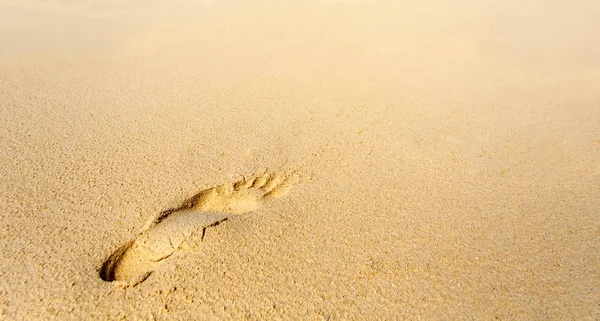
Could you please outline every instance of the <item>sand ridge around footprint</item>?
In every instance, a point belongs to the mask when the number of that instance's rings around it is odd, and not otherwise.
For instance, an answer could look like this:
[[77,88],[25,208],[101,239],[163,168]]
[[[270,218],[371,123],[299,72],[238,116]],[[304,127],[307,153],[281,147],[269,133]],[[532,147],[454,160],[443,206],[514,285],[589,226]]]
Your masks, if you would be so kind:
[[133,240],[123,245],[113,253],[103,264],[99,272],[102,279],[111,282],[115,281],[123,287],[134,286],[142,282],[161,264],[174,253],[197,231],[202,230],[202,237],[207,228],[215,226],[227,220],[230,215],[248,213],[258,208],[265,202],[286,195],[294,184],[298,182],[298,174],[294,172],[276,172],[274,173],[265,173],[246,178],[234,183],[227,183],[203,190],[185,201],[179,207],[165,211],[156,218],[153,223]]

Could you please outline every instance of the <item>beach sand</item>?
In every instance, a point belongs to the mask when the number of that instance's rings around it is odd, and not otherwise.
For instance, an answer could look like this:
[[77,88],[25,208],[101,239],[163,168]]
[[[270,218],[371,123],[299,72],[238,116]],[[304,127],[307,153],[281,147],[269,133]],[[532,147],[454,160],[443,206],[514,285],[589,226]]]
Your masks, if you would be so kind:
[[600,18],[599,2],[498,1],[208,1],[0,0],[0,320],[199,320],[222,319],[284,320],[513,319],[596,320],[600,318]]

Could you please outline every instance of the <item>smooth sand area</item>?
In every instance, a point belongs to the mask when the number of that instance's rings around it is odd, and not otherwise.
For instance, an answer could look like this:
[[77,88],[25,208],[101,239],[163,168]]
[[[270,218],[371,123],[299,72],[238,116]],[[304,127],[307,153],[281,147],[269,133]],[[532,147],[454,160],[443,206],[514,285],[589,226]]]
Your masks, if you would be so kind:
[[[290,320],[365,320],[506,319],[600,320],[600,3],[596,1],[366,1],[0,0],[0,320],[209,320],[213,319]],[[108,263],[115,267],[114,277],[100,276]],[[192,217],[190,210],[214,214],[202,218]]]

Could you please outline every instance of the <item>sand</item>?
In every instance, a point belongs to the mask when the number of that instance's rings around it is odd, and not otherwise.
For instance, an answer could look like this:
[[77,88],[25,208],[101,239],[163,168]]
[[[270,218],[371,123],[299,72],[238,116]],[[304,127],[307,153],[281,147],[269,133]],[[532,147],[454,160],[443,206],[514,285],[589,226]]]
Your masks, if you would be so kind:
[[[0,0],[0,320],[199,320],[222,319],[282,320],[511,319],[596,320],[600,318],[600,18],[598,1],[557,2],[547,1],[212,1]],[[149,274],[132,281],[147,269],[110,258],[133,243],[159,252],[159,256],[131,254],[141,264],[149,264]],[[115,282],[103,281],[102,269],[109,261],[125,272]],[[294,180],[283,188],[276,187],[291,176]],[[191,219],[191,210],[207,217]]]

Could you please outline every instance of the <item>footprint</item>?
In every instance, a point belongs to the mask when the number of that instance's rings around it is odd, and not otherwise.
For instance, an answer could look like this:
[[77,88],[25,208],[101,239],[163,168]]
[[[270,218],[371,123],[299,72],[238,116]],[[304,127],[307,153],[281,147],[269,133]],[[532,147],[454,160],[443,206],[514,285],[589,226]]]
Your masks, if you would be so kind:
[[183,202],[182,206],[162,212],[153,223],[133,240],[125,244],[115,251],[103,264],[100,270],[100,276],[104,281],[115,282],[124,287],[134,286],[142,282],[161,264],[174,253],[196,232],[202,230],[202,239],[207,228],[215,226],[228,219],[230,215],[250,212],[260,207],[264,202],[284,196],[298,180],[298,175],[294,172],[278,172],[274,173],[265,173],[241,180],[237,182],[224,184],[204,190]]

